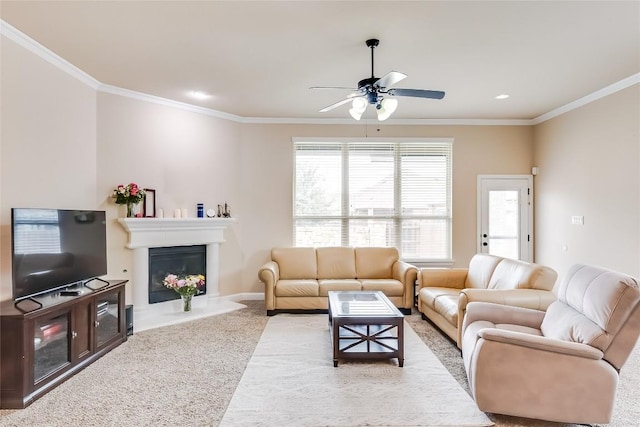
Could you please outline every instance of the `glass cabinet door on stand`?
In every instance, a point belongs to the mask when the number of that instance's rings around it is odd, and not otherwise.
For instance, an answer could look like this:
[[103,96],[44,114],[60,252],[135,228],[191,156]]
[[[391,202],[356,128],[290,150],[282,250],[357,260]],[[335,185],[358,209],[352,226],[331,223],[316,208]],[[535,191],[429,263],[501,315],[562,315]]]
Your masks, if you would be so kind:
[[33,323],[33,380],[32,384],[36,384],[52,376],[66,368],[71,364],[71,354],[70,350],[71,342],[71,310],[55,312],[48,316],[35,319]]
[[122,333],[122,327],[123,323],[120,315],[121,311],[120,306],[124,307],[124,294],[122,289],[106,293],[95,298],[95,321],[94,319],[96,350],[109,343],[114,339],[120,338]]

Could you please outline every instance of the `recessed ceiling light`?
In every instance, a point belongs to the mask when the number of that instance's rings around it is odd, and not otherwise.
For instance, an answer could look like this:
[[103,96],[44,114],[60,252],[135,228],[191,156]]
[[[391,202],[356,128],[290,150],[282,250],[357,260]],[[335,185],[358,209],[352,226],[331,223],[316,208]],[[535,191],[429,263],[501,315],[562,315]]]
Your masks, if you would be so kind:
[[211,97],[212,96],[202,91],[190,91],[189,94],[191,97],[202,100],[207,99]]
[[502,94],[495,96],[495,99],[500,100],[506,99],[510,97],[510,95],[506,94]]

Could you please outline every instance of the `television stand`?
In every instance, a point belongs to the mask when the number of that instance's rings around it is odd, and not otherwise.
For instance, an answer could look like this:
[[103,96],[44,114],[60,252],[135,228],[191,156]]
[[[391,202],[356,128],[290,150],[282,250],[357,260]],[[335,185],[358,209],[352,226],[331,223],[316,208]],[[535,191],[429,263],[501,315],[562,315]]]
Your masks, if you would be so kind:
[[125,285],[128,280],[112,280],[99,290],[84,289],[80,296],[62,297],[58,291],[40,296],[36,302],[42,306],[24,313],[12,300],[0,302],[0,402],[0,409],[23,409],[52,389],[127,340],[125,318]]

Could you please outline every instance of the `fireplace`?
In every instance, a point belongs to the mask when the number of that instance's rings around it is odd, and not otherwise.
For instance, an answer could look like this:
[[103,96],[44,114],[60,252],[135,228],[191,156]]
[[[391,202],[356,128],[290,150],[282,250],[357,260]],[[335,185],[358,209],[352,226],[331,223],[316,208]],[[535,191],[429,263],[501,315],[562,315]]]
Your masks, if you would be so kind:
[[[237,221],[231,218],[119,218],[118,221],[128,234],[127,248],[133,249],[132,279],[131,277],[134,317],[134,331],[137,332],[230,311],[245,307],[219,295],[219,249],[224,240],[223,231]],[[149,291],[150,255],[156,249],[186,247],[197,245],[204,246],[205,260],[204,264],[206,287],[206,295],[193,299],[193,311],[183,312],[181,303],[174,291],[166,289],[173,299],[156,303],[150,303]],[[165,272],[158,273],[161,277],[166,272],[181,274],[198,273],[185,266],[184,273],[178,270],[179,266],[164,267]],[[169,268],[177,270],[168,272]]]
[[[149,248],[149,293],[148,301],[150,304],[173,300],[180,298],[179,294],[173,290],[168,288],[163,285],[163,279],[169,274],[174,274],[179,276],[194,275],[201,275],[206,276],[206,245],[193,245],[191,246],[183,246],[161,247]],[[206,293],[206,283],[195,295],[201,295]]]

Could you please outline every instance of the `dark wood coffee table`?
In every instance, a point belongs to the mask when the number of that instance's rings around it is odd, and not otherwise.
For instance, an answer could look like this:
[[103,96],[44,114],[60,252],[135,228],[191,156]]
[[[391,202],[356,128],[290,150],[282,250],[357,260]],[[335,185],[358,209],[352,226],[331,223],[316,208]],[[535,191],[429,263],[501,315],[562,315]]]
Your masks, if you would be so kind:
[[338,359],[376,359],[397,358],[400,368],[404,362],[404,336],[403,332],[404,316],[386,296],[380,291],[329,291],[328,296],[328,304],[329,326],[332,338],[334,367],[338,366]]

